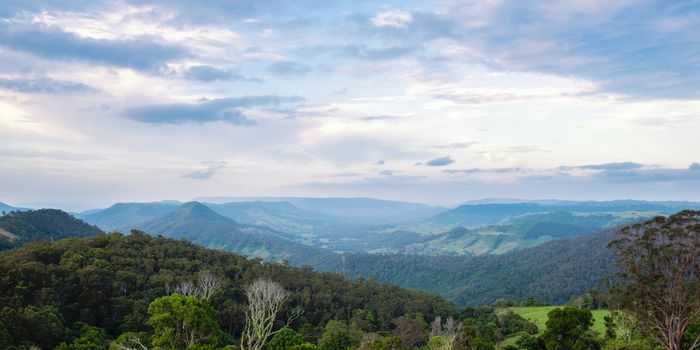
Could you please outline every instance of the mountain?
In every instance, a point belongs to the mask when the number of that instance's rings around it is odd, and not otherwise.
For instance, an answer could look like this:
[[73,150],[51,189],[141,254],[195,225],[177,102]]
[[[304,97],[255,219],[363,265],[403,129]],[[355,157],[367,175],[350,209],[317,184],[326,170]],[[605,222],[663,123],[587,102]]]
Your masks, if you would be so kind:
[[107,231],[120,230],[127,232],[135,226],[154,219],[167,213],[178,207],[182,203],[171,201],[163,201],[151,203],[117,203],[106,209],[96,211],[92,210],[78,214],[78,217],[91,224],[98,226]]
[[446,210],[447,209],[417,203],[383,200],[371,198],[314,198],[292,197],[209,197],[197,199],[198,201],[212,203],[243,202],[257,201],[262,202],[286,202],[290,203],[298,208],[316,212],[337,218],[338,220],[356,223],[386,224],[393,223],[411,222],[430,217]]
[[606,246],[616,234],[616,229],[608,229],[593,234],[548,242],[538,246],[500,255],[468,256],[438,256],[422,255],[346,253],[341,255],[320,257],[307,263],[321,270],[341,272],[352,278],[373,276],[381,281],[395,283],[401,286],[440,294],[454,301],[459,307],[489,304],[499,298],[523,299],[533,297],[556,304],[565,303],[572,294],[580,294],[597,285],[603,277],[613,273],[613,256]]
[[547,241],[589,234],[607,228],[630,223],[648,218],[651,214],[636,212],[612,213],[576,213],[560,211],[542,213],[526,214],[505,220],[504,224],[482,226],[468,229],[460,226],[451,229],[447,232],[433,235],[428,238],[424,236],[415,242],[385,249],[384,252],[391,252],[409,254],[447,255],[468,255],[501,254],[539,245]]
[[451,210],[446,211],[424,221],[426,225],[449,227],[463,226],[472,227],[487,225],[501,224],[520,215],[529,214],[555,212],[590,213],[645,213],[649,216],[659,214],[671,214],[684,209],[695,209],[700,208],[700,203],[692,202],[677,202],[669,201],[661,202],[626,200],[604,201],[566,201],[547,200],[516,203],[509,203],[465,204]]
[[204,204],[197,202],[188,202],[159,217],[133,227],[149,233],[172,238],[184,238],[208,248],[213,248],[271,260],[292,259],[310,254],[323,254],[328,252],[291,241],[292,237],[287,234],[263,226],[247,225],[241,224],[231,219],[218,214]]
[[27,243],[39,240],[44,240],[53,241],[68,237],[77,236],[91,236],[102,232],[99,228],[89,225],[83,221],[75,218],[69,214],[60,210],[52,209],[39,209],[41,210],[14,211],[0,217],[0,250],[17,247]]
[[[193,281],[202,272],[210,272],[220,281],[221,289],[209,299],[219,328],[238,339],[244,327],[244,306],[247,302],[244,289],[258,278],[271,279],[281,284],[290,294],[278,318],[285,321],[293,307],[301,307],[304,314],[290,325],[293,329],[308,329],[309,334],[318,334],[329,320],[349,321],[355,314],[366,315],[377,331],[388,332],[394,327],[393,320],[406,314],[431,320],[437,316],[457,316],[458,312],[451,303],[438,296],[404,289],[372,280],[349,280],[338,274],[314,272],[311,268],[296,268],[283,264],[249,260],[239,255],[205,248],[186,241],[152,236],[137,232],[128,235],[114,233],[86,238],[71,238],[52,243],[46,242],[29,245],[0,254],[0,309],[4,323],[0,323],[0,348],[28,348],[32,345],[51,350],[62,342],[70,343],[81,334],[72,328],[85,323],[105,333],[110,340],[125,332],[149,331],[147,307],[154,299],[169,294],[168,288],[183,281]],[[192,207],[193,216],[201,208]]]
[[8,213],[12,211],[25,211],[29,209],[25,208],[14,207],[2,202],[0,202],[0,215],[6,213]]

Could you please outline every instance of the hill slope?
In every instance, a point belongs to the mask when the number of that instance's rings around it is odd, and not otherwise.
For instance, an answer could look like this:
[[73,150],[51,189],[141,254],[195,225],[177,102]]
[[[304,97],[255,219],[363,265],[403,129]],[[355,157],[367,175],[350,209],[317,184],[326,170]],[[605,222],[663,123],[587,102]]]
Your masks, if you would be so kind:
[[6,249],[20,246],[27,243],[40,240],[56,241],[67,237],[78,236],[91,236],[102,232],[99,228],[89,225],[83,221],[75,218],[69,214],[60,210],[52,209],[39,209],[41,210],[14,211],[0,217],[0,249]]
[[[374,316],[379,330],[390,330],[394,319],[405,314],[419,314],[429,320],[438,315],[457,315],[454,307],[442,298],[389,285],[364,280],[350,281],[337,274],[315,272],[308,268],[295,268],[281,264],[263,263],[257,260],[249,260],[239,255],[203,248],[185,241],[151,236],[136,232],[126,236],[116,233],[85,238],[69,238],[54,243],[44,242],[32,244],[0,254],[0,308],[5,316],[14,311],[21,319],[36,314],[43,318],[34,320],[31,327],[23,327],[21,323],[4,325],[18,329],[18,333],[9,333],[17,346],[20,340],[24,345],[40,343],[42,348],[52,349],[62,341],[70,342],[73,332],[60,331],[79,321],[104,329],[111,339],[124,332],[147,330],[147,307],[150,301],[166,294],[167,285],[173,285],[184,280],[193,280],[201,271],[210,271],[221,280],[222,289],[211,298],[220,328],[238,338],[243,328],[244,288],[257,278],[269,278],[280,283],[292,293],[280,319],[286,319],[286,312],[296,305],[304,309],[303,316],[291,326],[296,329],[307,322],[311,328],[321,327],[331,319],[348,320],[356,309],[362,309]],[[52,331],[50,338],[38,336]]]
[[602,278],[613,272],[613,257],[606,244],[616,235],[614,228],[594,234],[549,242],[539,246],[501,255],[488,255],[475,257],[463,256],[391,255],[344,254],[331,257],[320,257],[306,262],[322,270],[343,272],[349,276],[375,276],[380,280],[398,284],[402,286],[437,293],[451,299],[460,306],[489,304],[499,298],[525,299],[530,296],[557,304],[565,303],[572,294],[580,294],[599,283]]
[[283,233],[262,226],[242,225],[233,220],[218,214],[206,206],[198,202],[189,202],[164,215],[134,227],[150,233],[178,239],[184,238],[203,246],[271,260],[293,260],[297,257],[313,254],[323,254],[327,252],[315,248],[306,246],[292,241]]
[[169,201],[146,203],[117,203],[106,209],[100,210],[94,210],[84,213],[78,214],[78,217],[91,224],[98,226],[107,231],[120,230],[127,232],[131,229],[138,225],[154,219],[167,213],[178,207],[181,203]]

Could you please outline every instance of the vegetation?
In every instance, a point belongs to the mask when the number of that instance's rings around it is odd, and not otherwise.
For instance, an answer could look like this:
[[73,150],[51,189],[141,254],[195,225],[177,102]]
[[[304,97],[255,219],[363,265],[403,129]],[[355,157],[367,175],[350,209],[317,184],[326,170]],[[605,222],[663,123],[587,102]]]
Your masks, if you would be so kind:
[[[634,318],[636,326],[643,334],[668,350],[679,350],[689,329],[695,322],[700,322],[700,211],[683,211],[668,217],[659,216],[645,222],[632,225],[621,229],[619,238],[610,243],[620,267],[619,284],[612,290],[614,305]],[[700,347],[700,333],[693,339],[688,339],[688,350]]]
[[[424,319],[433,320],[437,315],[450,316],[458,313],[450,303],[438,297],[419,292],[408,291],[392,285],[381,284],[372,279],[351,281],[335,273],[318,273],[309,268],[295,268],[282,264],[249,260],[239,255],[203,248],[188,242],[150,236],[137,231],[127,236],[118,233],[102,234],[87,238],[69,238],[54,243],[39,242],[0,254],[0,347],[6,348],[36,345],[49,350],[63,343],[70,344],[86,334],[84,324],[104,330],[107,339],[137,340],[142,343],[152,341],[154,347],[173,337],[166,336],[168,327],[190,317],[202,317],[201,329],[211,329],[210,317],[216,321],[217,329],[239,340],[245,324],[243,306],[247,304],[245,288],[258,278],[269,278],[281,284],[290,293],[287,302],[279,313],[279,320],[286,320],[295,306],[301,306],[305,312],[289,325],[312,341],[331,319],[347,322],[356,314],[369,314],[377,331],[386,332],[394,329],[394,320],[405,315],[419,315]],[[174,287],[183,282],[196,280],[203,271],[208,271],[220,278],[221,288],[207,300],[168,296]],[[196,315],[189,315],[180,305],[196,306]],[[217,343],[220,338],[216,335],[208,335],[206,344]],[[133,335],[145,332],[154,336],[149,339]]]
[[27,243],[39,240],[53,241],[68,237],[79,236],[90,236],[103,232],[98,228],[90,225],[60,210],[52,209],[40,209],[42,210],[12,211],[0,217],[0,250],[17,247]]

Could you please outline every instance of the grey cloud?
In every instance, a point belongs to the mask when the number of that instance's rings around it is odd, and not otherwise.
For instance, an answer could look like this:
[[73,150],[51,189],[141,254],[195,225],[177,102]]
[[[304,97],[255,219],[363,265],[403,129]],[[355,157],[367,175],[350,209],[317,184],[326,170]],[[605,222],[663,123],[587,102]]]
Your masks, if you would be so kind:
[[193,171],[182,175],[183,178],[187,178],[197,180],[206,180],[210,178],[214,175],[219,171],[225,168],[228,162],[206,162],[202,164],[206,166],[206,168]]
[[463,149],[471,147],[479,143],[480,142],[474,141],[466,141],[464,142],[455,142],[444,145],[435,146],[435,148],[442,149]]
[[96,92],[97,89],[85,84],[77,82],[58,80],[48,77],[34,77],[28,78],[18,77],[16,78],[0,78],[0,89],[5,89],[25,93],[41,93],[48,94],[69,93],[92,92]]
[[614,162],[612,163],[597,164],[593,164],[574,166],[562,166],[557,169],[562,170],[572,170],[576,169],[595,170],[613,170],[611,171],[620,170],[627,170],[640,169],[645,167],[645,165],[639,163],[631,162]]
[[83,38],[53,26],[44,26],[15,23],[0,22],[0,45],[16,50],[27,52],[49,59],[79,60],[99,64],[104,64],[141,70],[156,70],[168,61],[187,56],[186,50],[180,47],[161,43],[156,38],[144,36],[133,40],[111,40]]
[[449,174],[468,174],[491,173],[522,173],[528,170],[523,168],[517,167],[507,167],[505,168],[480,168],[458,169],[446,169],[441,172]]
[[430,160],[426,162],[425,161],[425,165],[439,167],[448,165],[454,163],[454,160],[452,159],[448,156],[444,157],[441,157]]
[[299,76],[304,75],[309,73],[313,70],[306,65],[295,62],[289,61],[282,62],[278,62],[273,64],[269,67],[270,72],[276,75],[283,76]]
[[224,81],[237,81],[260,82],[262,80],[255,78],[250,78],[239,74],[235,71],[230,69],[220,69],[212,66],[204,65],[198,65],[188,68],[183,74],[183,76],[188,79],[205,82]]
[[393,170],[383,170],[379,172],[378,175],[383,176],[392,176],[397,172]]
[[273,106],[288,103],[295,103],[305,100],[301,97],[297,96],[258,96],[236,97],[208,100],[192,104],[165,104],[142,106],[126,110],[125,117],[139,122],[155,124],[181,124],[189,122],[195,122],[200,123],[218,121],[228,122],[239,126],[250,126],[255,124],[254,120],[248,118],[240,109],[245,108]]
[[689,166],[689,170],[696,171],[700,171],[700,163],[693,163]]

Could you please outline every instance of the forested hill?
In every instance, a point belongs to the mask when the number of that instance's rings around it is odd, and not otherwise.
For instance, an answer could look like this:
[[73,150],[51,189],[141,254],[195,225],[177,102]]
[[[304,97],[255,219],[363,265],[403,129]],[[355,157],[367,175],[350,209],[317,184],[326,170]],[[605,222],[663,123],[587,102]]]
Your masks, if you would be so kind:
[[12,211],[0,217],[0,250],[17,247],[27,243],[39,240],[47,240],[52,241],[74,236],[91,236],[102,232],[99,228],[90,225],[60,210],[52,209],[41,209],[40,210]]
[[211,300],[217,313],[217,319],[222,329],[237,337],[243,327],[244,288],[257,278],[266,277],[278,282],[291,292],[289,307],[303,306],[304,315],[293,324],[294,330],[304,326],[312,332],[332,319],[348,320],[360,310],[371,315],[380,330],[390,330],[394,319],[405,314],[420,314],[428,321],[439,315],[456,315],[454,305],[440,297],[404,289],[372,280],[349,280],[336,273],[318,273],[309,268],[296,268],[280,264],[247,259],[239,255],[201,247],[186,241],[151,236],[138,232],[126,236],[118,233],[104,234],[86,238],[71,238],[52,243],[38,242],[0,254],[0,323],[16,342],[32,340],[43,348],[52,348],[62,341],[69,341],[81,322],[104,329],[111,338],[128,331],[143,331],[148,329],[146,308],[153,299],[166,294],[166,286],[185,280],[193,280],[201,271],[210,271],[221,279],[223,288]]
[[501,255],[488,255],[475,257],[461,256],[391,255],[345,254],[306,262],[320,269],[343,272],[349,276],[375,276],[380,280],[395,283],[406,287],[438,293],[453,300],[459,306],[490,304],[498,298],[522,299],[533,297],[555,303],[564,303],[574,294],[582,294],[588,289],[597,285],[603,277],[612,273],[613,257],[606,244],[615,237],[616,229],[610,229],[589,235],[554,241],[535,247]]

